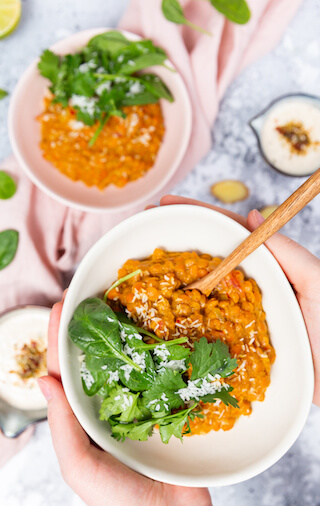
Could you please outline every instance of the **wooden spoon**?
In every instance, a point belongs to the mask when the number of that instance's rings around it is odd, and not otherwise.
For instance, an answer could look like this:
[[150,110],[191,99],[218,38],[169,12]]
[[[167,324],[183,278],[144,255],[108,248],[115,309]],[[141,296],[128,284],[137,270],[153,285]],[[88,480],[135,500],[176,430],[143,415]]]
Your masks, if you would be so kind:
[[320,192],[320,169],[319,169],[310,177],[255,230],[229,255],[211,272],[199,280],[185,287],[184,290],[197,289],[208,296],[218,283],[248,256],[282,227],[289,221]]

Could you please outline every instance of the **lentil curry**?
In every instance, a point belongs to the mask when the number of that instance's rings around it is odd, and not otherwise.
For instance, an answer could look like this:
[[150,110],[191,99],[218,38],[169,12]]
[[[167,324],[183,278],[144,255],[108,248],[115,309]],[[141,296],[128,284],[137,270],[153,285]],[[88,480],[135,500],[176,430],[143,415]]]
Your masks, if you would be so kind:
[[231,356],[237,360],[237,368],[232,376],[224,381],[234,388],[232,394],[238,401],[239,409],[226,405],[219,400],[214,403],[202,404],[204,418],[196,417],[190,424],[191,434],[201,434],[220,429],[229,430],[241,415],[248,415],[252,412],[251,402],[264,400],[266,390],[270,382],[270,374],[271,366],[275,359],[275,352],[269,340],[268,330],[259,289],[254,279],[246,279],[241,271],[235,270],[225,277],[208,298],[197,290],[183,291],[183,287],[204,276],[222,261],[218,258],[214,258],[207,254],[198,254],[194,252],[166,252],[157,248],[150,257],[142,261],[128,260],[118,272],[119,279],[138,269],[142,270],[140,276],[135,276],[110,291],[108,297],[110,303],[115,309],[123,308],[131,319],[160,338],[168,340],[184,336],[189,338],[188,345],[193,348],[194,342],[205,336],[210,343],[218,339],[228,345]]
[[62,173],[74,181],[81,181],[90,187],[95,186],[102,190],[110,184],[120,187],[143,176],[153,166],[164,135],[165,128],[160,105],[158,103],[145,105],[124,107],[125,118],[117,116],[111,116],[103,128],[92,147],[89,143],[99,125],[89,126],[76,120],[76,111],[70,106],[63,108],[61,104],[55,103],[50,99],[45,98],[45,111],[38,118],[41,125],[41,140],[40,145],[44,158],[51,163]]

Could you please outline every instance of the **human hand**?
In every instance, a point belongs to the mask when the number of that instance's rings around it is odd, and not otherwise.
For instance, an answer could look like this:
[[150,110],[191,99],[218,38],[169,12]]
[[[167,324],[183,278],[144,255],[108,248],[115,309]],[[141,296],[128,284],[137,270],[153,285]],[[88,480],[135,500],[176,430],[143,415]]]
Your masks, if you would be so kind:
[[[289,281],[293,287],[303,315],[305,320],[312,351],[315,373],[315,386],[313,402],[320,407],[320,295],[319,291],[320,279],[320,260],[310,252],[291,239],[277,232],[265,244],[274,256],[282,268]],[[187,204],[196,205],[211,208],[228,216],[243,225],[251,231],[255,230],[264,220],[261,214],[256,210],[252,210],[248,215],[247,220],[243,217],[224,209],[192,199],[167,195],[161,199],[160,205]]]
[[48,369],[49,375],[38,379],[39,386],[48,402],[48,419],[54,447],[59,462],[62,475],[67,484],[89,505],[98,506],[123,506],[129,504],[133,506],[140,505],[149,506],[184,506],[188,504],[200,506],[207,506],[212,505],[208,489],[182,487],[174,486],[154,481],[139,474],[130,469],[106,452],[93,445],[89,438],[78,422],[69,405],[60,382],[60,372],[58,358],[58,332],[63,302],[59,302],[53,306],[50,318],[48,337]]
[[28,443],[34,431],[34,427],[31,427],[25,431],[19,436],[15,438],[9,438],[5,436],[0,429],[0,467],[4,466],[14,455],[21,451],[24,446]]

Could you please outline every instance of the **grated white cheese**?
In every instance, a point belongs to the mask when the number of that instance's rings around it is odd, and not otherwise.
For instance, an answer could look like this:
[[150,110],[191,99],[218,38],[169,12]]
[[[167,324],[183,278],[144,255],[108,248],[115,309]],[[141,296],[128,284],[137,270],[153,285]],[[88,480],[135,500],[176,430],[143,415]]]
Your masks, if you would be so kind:
[[93,116],[95,109],[96,99],[74,94],[71,98],[70,101],[70,105],[73,106],[77,107],[91,116]]
[[90,371],[87,369],[85,361],[83,360],[81,364],[80,373],[81,373],[81,377],[83,380],[88,390],[89,390],[94,383],[94,379]]
[[182,371],[186,369],[185,360],[186,359],[180,359],[182,360],[177,360],[163,361],[159,364],[158,368],[157,368],[159,372],[163,372],[167,369],[177,370],[178,371]]
[[105,90],[109,92],[110,91],[112,86],[112,82],[110,81],[105,81],[98,85],[96,89],[96,94],[100,96],[102,95],[102,94]]
[[110,371],[109,373],[109,377],[107,381],[107,383],[111,384],[111,383],[115,381],[116,382],[120,381],[119,380],[119,375],[118,371]]
[[126,380],[129,381],[131,372],[132,372],[133,368],[130,364],[126,364],[120,367],[120,369],[124,371],[124,375]]
[[190,401],[192,399],[199,401],[201,397],[210,394],[214,394],[221,391],[225,386],[218,380],[213,382],[209,382],[205,379],[201,380],[198,379],[193,381],[189,380],[186,388],[180,389],[176,392],[184,402]]
[[154,355],[158,357],[162,360],[165,361],[170,354],[170,352],[166,346],[166,345],[162,344],[164,345],[159,345],[155,347],[153,351]]
[[83,63],[79,66],[79,69],[80,73],[85,73],[89,71],[91,69],[95,69],[96,67],[96,63],[94,61],[90,60],[90,61]]

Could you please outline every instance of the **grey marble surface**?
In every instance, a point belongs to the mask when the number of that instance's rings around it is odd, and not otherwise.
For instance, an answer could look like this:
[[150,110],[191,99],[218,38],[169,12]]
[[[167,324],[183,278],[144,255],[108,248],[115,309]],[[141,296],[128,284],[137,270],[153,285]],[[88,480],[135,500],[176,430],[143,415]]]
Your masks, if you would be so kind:
[[[254,207],[280,203],[302,183],[302,179],[284,176],[270,169],[260,156],[255,139],[248,125],[248,120],[277,96],[296,91],[319,94],[320,72],[320,0],[305,0],[298,13],[288,27],[279,45],[268,55],[242,73],[230,86],[221,104],[219,114],[212,131],[212,146],[210,151],[186,179],[173,189],[174,193],[218,204],[210,194],[210,185],[221,179],[234,178],[245,181],[251,192],[247,200],[233,205],[229,208],[244,215]],[[0,87],[12,91],[23,70],[42,50],[57,40],[79,30],[99,26],[115,26],[126,6],[128,0],[75,0],[67,2],[63,0],[24,0],[22,20],[16,32],[6,39],[0,41]],[[257,477],[241,484],[211,490],[214,506],[320,506],[320,409],[313,406],[303,432],[290,450],[279,462]],[[65,506],[82,504],[80,500],[63,482],[51,442],[48,426],[46,422],[38,426],[32,440],[25,449],[0,470],[0,506]],[[320,197],[318,197],[285,227],[284,232],[320,257]],[[7,131],[7,113],[9,98],[0,102],[0,160],[11,153]]]

